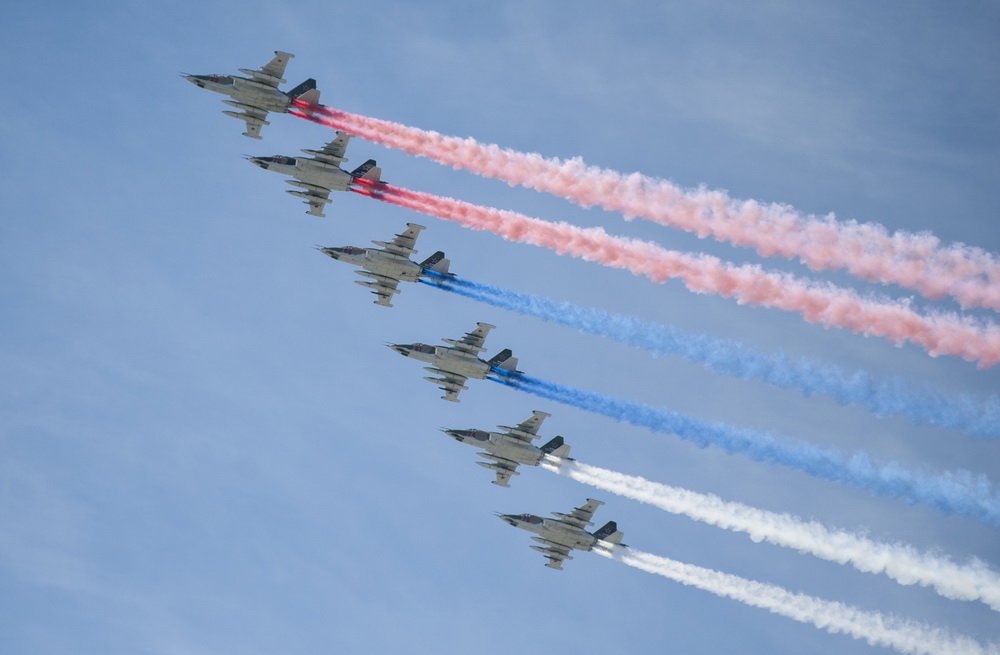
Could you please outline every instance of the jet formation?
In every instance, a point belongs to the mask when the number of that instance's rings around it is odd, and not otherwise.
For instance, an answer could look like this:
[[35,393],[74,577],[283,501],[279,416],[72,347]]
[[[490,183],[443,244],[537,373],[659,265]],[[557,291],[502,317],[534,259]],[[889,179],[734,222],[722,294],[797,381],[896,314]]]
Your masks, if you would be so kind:
[[[371,241],[376,247],[316,247],[322,254],[358,267],[355,273],[368,279],[354,281],[366,287],[376,296],[375,304],[391,308],[400,282],[416,282],[425,277],[440,279],[452,276],[449,261],[441,250],[419,263],[412,260],[416,241],[424,226],[407,222],[405,230],[390,241]],[[322,217],[331,191],[346,191],[356,186],[371,187],[381,183],[381,170],[372,158],[350,172],[341,168],[351,135],[339,130],[336,137],[318,150],[301,150],[310,157],[284,156],[245,156],[252,164],[291,177],[286,182],[298,188],[286,191],[305,200],[309,207],[307,214]],[[286,93],[280,90],[286,65],[294,55],[276,50],[274,59],[258,70],[238,69],[249,77],[230,75],[181,75],[195,85],[231,97],[223,102],[242,111],[222,111],[246,123],[245,136],[258,139],[269,112],[287,113],[294,99],[318,105],[320,94],[312,77]],[[424,368],[436,375],[423,378],[440,386],[444,400],[456,402],[468,379],[515,379],[522,374],[510,349],[504,349],[488,361],[481,358],[486,337],[495,326],[483,322],[459,339],[443,339],[447,346],[433,346],[421,343],[388,345],[399,354],[431,364]],[[543,461],[557,462],[569,459],[570,448],[559,435],[540,446],[532,444],[548,413],[536,410],[517,426],[498,426],[500,433],[474,429],[443,429],[446,434],[460,442],[478,447],[484,460],[475,462],[495,472],[493,484],[507,488],[519,465],[537,466]],[[546,566],[560,571],[571,550],[609,549],[621,544],[622,534],[612,520],[593,533],[587,531],[594,510],[604,503],[591,499],[567,514],[554,513],[555,518],[544,518],[529,514],[497,514],[506,523],[535,533],[542,546],[532,546],[549,560]]]
[[562,436],[556,436],[540,447],[534,446],[531,442],[538,437],[537,432],[544,420],[551,415],[545,412],[535,410],[530,417],[514,427],[502,425],[498,427],[504,432],[489,432],[477,429],[442,429],[447,434],[460,442],[484,449],[478,454],[489,461],[477,461],[476,464],[495,471],[496,479],[491,483],[508,488],[508,482],[513,475],[519,475],[516,469],[519,464],[536,466],[548,456],[567,460],[570,448],[566,445]]

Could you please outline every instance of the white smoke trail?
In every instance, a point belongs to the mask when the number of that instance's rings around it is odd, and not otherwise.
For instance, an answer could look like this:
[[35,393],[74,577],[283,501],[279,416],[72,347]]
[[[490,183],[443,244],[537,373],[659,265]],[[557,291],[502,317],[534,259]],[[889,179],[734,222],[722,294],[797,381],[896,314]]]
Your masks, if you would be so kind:
[[917,584],[931,587],[941,595],[951,599],[981,601],[996,611],[1000,611],[1000,576],[979,559],[961,566],[947,558],[923,553],[909,545],[878,542],[847,531],[830,529],[817,522],[804,520],[789,514],[775,513],[724,500],[712,494],[704,494],[585,464],[550,457],[540,464],[545,468],[580,482],[721,528],[746,533],[755,542],[766,541],[841,564],[849,564],[864,572],[882,573],[903,585]]
[[886,646],[907,654],[982,655],[998,655],[1000,648],[994,644],[985,646],[966,636],[955,635],[942,628],[932,627],[922,623],[876,612],[866,611],[841,603],[792,592],[778,586],[759,582],[627,548],[620,547],[610,550],[595,547],[594,552],[647,572],[663,576],[685,585],[692,586],[817,627],[831,633],[842,633],[876,646]]

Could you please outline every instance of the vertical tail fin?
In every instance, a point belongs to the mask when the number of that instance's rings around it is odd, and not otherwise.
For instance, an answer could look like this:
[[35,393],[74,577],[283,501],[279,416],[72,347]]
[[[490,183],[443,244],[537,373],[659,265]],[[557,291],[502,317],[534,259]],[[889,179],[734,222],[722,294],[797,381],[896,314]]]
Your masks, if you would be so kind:
[[512,351],[509,349],[505,349],[488,361],[488,363],[491,367],[495,367],[512,372],[517,372],[516,367],[518,362],[517,358],[512,356]]
[[562,436],[556,436],[540,448],[543,453],[557,457],[563,458],[567,458],[570,451],[570,446],[566,445]]
[[307,103],[317,105],[319,104],[320,93],[316,86],[316,80],[311,78],[306,80],[285,94],[290,98],[300,100]]
[[613,521],[609,521],[592,535],[597,539],[617,545],[624,545],[620,542],[624,536],[622,532],[618,531],[616,523]]
[[349,174],[354,178],[358,178],[368,180],[379,183],[381,175],[381,170],[374,159],[369,159]]
[[430,270],[443,275],[452,275],[449,271],[450,261],[446,259],[442,251],[438,251],[419,264],[421,268]]

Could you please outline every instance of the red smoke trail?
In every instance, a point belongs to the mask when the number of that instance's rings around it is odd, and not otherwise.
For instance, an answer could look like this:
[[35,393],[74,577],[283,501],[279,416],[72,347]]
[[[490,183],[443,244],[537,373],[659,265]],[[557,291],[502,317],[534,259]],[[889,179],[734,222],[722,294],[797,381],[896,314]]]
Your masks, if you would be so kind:
[[852,291],[825,284],[815,284],[786,274],[767,272],[756,266],[727,264],[714,257],[702,254],[693,255],[665,249],[654,243],[609,235],[601,228],[582,228],[563,222],[550,222],[509,211],[480,206],[454,199],[383,184],[357,192],[475,229],[491,231],[509,240],[550,248],[560,254],[578,257],[645,276],[658,283],[678,277],[689,290],[698,293],[714,293],[734,298],[741,303],[777,308],[802,314],[807,321],[845,328],[862,335],[884,337],[897,344],[909,342],[922,346],[933,356],[945,354],[961,357],[983,368],[1000,363],[1000,328],[991,324],[978,325],[954,315],[921,316],[903,303],[862,298]]
[[984,250],[959,244],[943,246],[934,235],[887,231],[883,225],[836,221],[833,217],[804,216],[786,205],[731,200],[724,192],[701,189],[687,191],[665,181],[636,174],[626,175],[588,165],[579,159],[560,160],[479,143],[472,139],[462,139],[321,106],[292,101],[308,113],[294,111],[290,113],[411,154],[426,156],[440,163],[559,196],[586,207],[596,206],[638,217],[753,249],[763,256],[797,257],[813,270],[844,269],[867,281],[898,284],[918,291],[929,299],[939,299],[949,294],[965,307],[984,307],[1000,311],[1000,261]]

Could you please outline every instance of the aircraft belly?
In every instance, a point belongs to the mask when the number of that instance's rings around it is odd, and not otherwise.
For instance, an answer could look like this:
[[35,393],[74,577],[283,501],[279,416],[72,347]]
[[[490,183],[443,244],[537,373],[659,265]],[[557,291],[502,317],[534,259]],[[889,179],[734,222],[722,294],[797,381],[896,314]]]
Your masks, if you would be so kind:
[[434,363],[441,369],[469,378],[480,379],[484,379],[489,372],[489,367],[477,360],[474,362],[467,362],[457,358],[445,358]]
[[535,465],[539,459],[536,453],[523,447],[500,443],[491,445],[490,451],[495,455],[517,462],[518,464]]
[[570,549],[578,549],[577,542],[575,539],[567,539],[565,535],[563,534],[548,532],[540,532],[540,537],[554,544]]
[[347,190],[351,177],[339,169],[329,170],[324,170],[314,166],[308,165],[304,165],[295,177],[304,182],[326,188],[332,190]]
[[235,87],[235,93],[232,94],[235,100],[250,105],[269,111],[282,112],[287,110],[289,102],[287,96],[280,92],[276,91],[268,91],[252,85],[242,84],[240,80],[236,80]]
[[416,279],[415,275],[408,267],[386,261],[382,258],[377,259],[370,259],[365,263],[364,268],[369,271],[376,274],[394,278],[407,280]]

